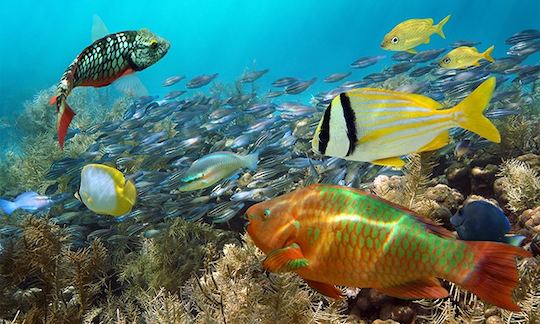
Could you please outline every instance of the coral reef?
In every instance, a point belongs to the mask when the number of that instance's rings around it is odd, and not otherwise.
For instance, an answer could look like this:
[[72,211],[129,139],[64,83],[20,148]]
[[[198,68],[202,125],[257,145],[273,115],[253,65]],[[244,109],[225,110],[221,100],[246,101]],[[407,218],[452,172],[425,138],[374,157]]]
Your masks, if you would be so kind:
[[16,312],[21,312],[18,316],[19,320],[31,323],[41,322],[56,323],[77,322],[91,306],[95,297],[101,292],[107,266],[107,250],[99,240],[93,241],[91,245],[87,248],[76,250],[70,250],[69,237],[59,226],[52,224],[46,220],[29,217],[22,224],[20,236],[12,240],[3,253],[4,262],[0,263],[0,318],[13,318]]
[[507,202],[507,206],[509,210],[515,213],[523,212],[527,209],[534,208],[540,205],[540,178],[537,172],[526,163],[516,159],[504,161],[500,168],[499,177],[495,186],[499,188],[500,198]]

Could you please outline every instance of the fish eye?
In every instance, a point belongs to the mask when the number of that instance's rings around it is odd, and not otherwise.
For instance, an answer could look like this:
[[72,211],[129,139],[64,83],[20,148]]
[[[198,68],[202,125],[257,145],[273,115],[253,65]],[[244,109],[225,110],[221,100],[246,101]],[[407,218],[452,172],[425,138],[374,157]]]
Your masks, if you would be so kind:
[[271,213],[270,208],[269,210],[268,208],[264,210],[264,219],[267,219],[270,215]]
[[156,39],[152,39],[150,42],[150,48],[155,49],[157,48],[158,44],[157,40]]
[[447,57],[443,59],[443,63],[445,64],[449,64],[451,60],[449,60],[451,59]]
[[393,44],[397,44],[399,40],[398,37],[394,36],[391,40],[391,41]]

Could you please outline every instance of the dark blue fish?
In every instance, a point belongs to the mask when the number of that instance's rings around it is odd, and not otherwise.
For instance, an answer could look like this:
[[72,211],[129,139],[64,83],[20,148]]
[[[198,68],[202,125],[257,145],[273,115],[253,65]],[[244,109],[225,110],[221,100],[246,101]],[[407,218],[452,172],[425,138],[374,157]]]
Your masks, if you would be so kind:
[[450,220],[451,224],[456,228],[459,238],[463,240],[474,241],[488,241],[501,242],[519,246],[525,237],[521,236],[509,236],[505,235],[511,230],[510,222],[501,209],[490,203],[485,201],[474,201],[461,208]]

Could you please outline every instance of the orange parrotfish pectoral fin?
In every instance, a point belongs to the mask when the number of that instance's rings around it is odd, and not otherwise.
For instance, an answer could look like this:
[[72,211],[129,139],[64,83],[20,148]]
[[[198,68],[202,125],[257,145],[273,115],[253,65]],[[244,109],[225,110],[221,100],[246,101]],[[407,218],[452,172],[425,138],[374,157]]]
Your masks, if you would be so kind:
[[64,145],[65,137],[67,133],[69,125],[75,115],[75,113],[64,100],[61,103],[61,107],[59,111],[58,127],[57,132],[58,130],[58,139],[60,147],[63,149]]
[[309,263],[307,259],[304,256],[299,245],[294,243],[289,246],[279,249],[271,251],[263,262],[263,267],[267,270],[273,272],[280,272],[293,271],[300,268],[307,266]]
[[344,296],[342,291],[332,285],[320,282],[304,279],[304,280],[309,286],[323,295],[324,295],[328,297],[336,299],[340,299]]
[[415,281],[399,286],[390,287],[382,288],[375,288],[382,293],[395,297],[407,299],[420,299],[424,298],[428,299],[439,298],[443,298],[448,296],[448,291],[440,285],[439,280],[433,277],[429,277],[427,278]]

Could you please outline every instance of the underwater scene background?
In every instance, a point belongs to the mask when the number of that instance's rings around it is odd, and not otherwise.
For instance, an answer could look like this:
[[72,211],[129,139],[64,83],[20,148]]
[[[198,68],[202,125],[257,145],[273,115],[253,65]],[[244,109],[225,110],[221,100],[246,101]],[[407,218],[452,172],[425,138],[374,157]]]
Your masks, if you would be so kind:
[[[41,2],[25,0],[2,4],[0,37],[0,195],[0,323],[513,323],[540,323],[540,26],[538,1],[345,1],[115,1]],[[418,43],[405,49],[392,48],[395,36]],[[433,18],[423,30],[423,21],[397,25],[412,18]],[[279,240],[294,229],[295,236]]]

